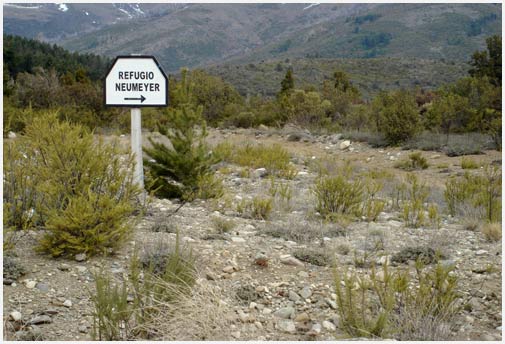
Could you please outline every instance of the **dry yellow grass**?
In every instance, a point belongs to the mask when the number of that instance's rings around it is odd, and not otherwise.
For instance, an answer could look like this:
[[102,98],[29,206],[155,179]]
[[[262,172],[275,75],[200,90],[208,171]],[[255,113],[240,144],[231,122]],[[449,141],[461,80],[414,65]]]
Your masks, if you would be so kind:
[[492,242],[499,241],[500,241],[502,236],[502,232],[501,223],[488,223],[484,225],[483,225],[481,230],[487,240]]

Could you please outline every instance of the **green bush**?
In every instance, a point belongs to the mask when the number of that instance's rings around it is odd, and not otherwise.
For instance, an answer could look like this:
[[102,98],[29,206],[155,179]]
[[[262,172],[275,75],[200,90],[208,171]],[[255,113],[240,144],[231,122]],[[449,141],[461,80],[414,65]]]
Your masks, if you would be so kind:
[[[391,272],[387,264],[383,265],[383,270],[378,272],[373,268],[370,276],[355,272],[342,275],[335,271],[335,287],[337,298],[337,310],[340,317],[340,328],[352,337],[383,338],[393,338],[399,340],[444,340],[448,334],[442,330],[447,326],[451,326],[460,308],[459,304],[461,297],[457,290],[457,278],[450,274],[452,268],[438,265],[432,269],[425,269],[421,262],[416,262],[416,275],[412,278],[408,270],[402,270]],[[427,332],[428,327],[422,325],[432,325]]]
[[484,175],[466,173],[461,177],[452,177],[446,183],[446,188],[444,195],[451,215],[468,215],[469,207],[478,212],[477,216],[490,222],[499,222],[501,219],[501,172],[499,167],[486,165],[484,168]]
[[401,161],[397,162],[395,165],[396,168],[399,168],[408,171],[410,171],[426,169],[429,167],[427,160],[420,152],[415,152],[417,153],[410,153],[408,159]]
[[415,101],[415,97],[410,93],[402,90],[391,93],[381,93],[374,99],[372,104],[373,112],[372,118],[375,122],[376,130],[384,135],[389,144],[396,144],[406,141],[411,138],[416,134],[422,130],[419,112]]
[[[162,243],[152,247],[147,247],[140,259],[136,250],[131,259],[129,269],[129,279],[114,283],[113,278],[103,270],[95,275],[96,294],[92,295],[92,299],[94,307],[93,315],[94,321],[92,335],[94,339],[103,340],[131,340],[137,338],[151,338],[157,330],[157,320],[162,315],[177,316],[171,312],[171,307],[180,299],[189,295],[196,281],[195,258],[191,252],[181,247],[179,235],[177,232],[175,245],[170,248]],[[171,321],[165,317],[164,321]]]
[[[131,168],[133,164],[131,157],[122,158],[118,147],[114,144],[105,144],[100,141],[95,143],[93,135],[80,125],[72,125],[66,122],[59,122],[55,113],[35,118],[25,129],[26,134],[12,143],[8,150],[8,157],[13,160],[7,164],[4,186],[7,192],[4,199],[11,224],[19,228],[35,224],[45,227],[46,232],[40,241],[38,249],[50,253],[54,256],[79,253],[95,254],[107,249],[114,249],[127,238],[131,231],[129,217],[135,209],[133,202],[139,191],[133,184]],[[21,166],[23,171],[16,170]],[[17,160],[20,164],[15,168]]]
[[464,169],[475,169],[479,168],[479,165],[475,160],[468,158],[463,157],[461,161],[461,168]]
[[429,190],[425,183],[420,182],[416,175],[412,174],[407,174],[406,181],[407,179],[406,200],[402,205],[403,207],[403,218],[406,222],[407,226],[415,228],[422,226],[426,224],[426,217],[425,212],[428,210],[425,204],[429,194]]
[[201,180],[212,173],[211,166],[218,161],[210,152],[204,140],[207,134],[205,121],[202,116],[203,108],[191,103],[191,95],[193,84],[187,80],[186,74],[183,70],[183,76],[180,87],[174,95],[178,100],[178,108],[169,107],[164,113],[167,123],[166,127],[159,125],[159,132],[170,141],[171,147],[149,138],[152,148],[144,147],[144,151],[149,157],[143,161],[148,172],[147,176],[153,179],[149,183],[151,189],[158,196],[168,198],[180,198],[188,200],[195,198],[199,191]]
[[364,188],[364,184],[360,179],[350,180],[347,176],[341,175],[331,176],[321,177],[316,181],[312,191],[316,197],[316,209],[323,217],[332,218],[338,217],[340,215],[355,215],[358,211],[363,200]]
[[268,174],[288,179],[293,179],[297,173],[296,169],[293,164],[290,163],[290,153],[279,144],[270,145],[272,146],[246,144],[246,145],[236,148],[234,153],[230,161],[241,166],[245,166],[253,168],[265,168]]

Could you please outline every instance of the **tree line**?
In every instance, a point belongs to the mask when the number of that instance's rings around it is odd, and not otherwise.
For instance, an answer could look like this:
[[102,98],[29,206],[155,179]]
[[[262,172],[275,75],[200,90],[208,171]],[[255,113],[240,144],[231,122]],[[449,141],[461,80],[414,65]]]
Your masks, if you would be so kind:
[[[500,149],[501,139],[501,37],[496,35],[486,39],[487,49],[475,52],[471,57],[468,76],[434,90],[427,90],[422,88],[382,91],[371,100],[365,100],[344,70],[337,70],[318,85],[310,85],[300,89],[296,87],[296,71],[288,69],[275,97],[251,96],[244,97],[230,84],[201,70],[183,71],[186,81],[182,82],[181,77],[169,76],[170,108],[177,108],[180,104],[189,102],[202,107],[202,116],[208,125],[216,127],[254,127],[261,124],[277,127],[290,123],[315,131],[352,131],[377,133],[383,137],[388,144],[399,144],[425,131],[443,134],[477,132],[489,135]],[[24,123],[42,109],[58,109],[61,117],[94,128],[110,128],[124,130],[129,127],[128,110],[103,107],[103,86],[100,80],[105,74],[109,60],[95,55],[71,53],[59,47],[13,36],[5,36],[6,44],[4,59],[4,130],[22,131]],[[147,108],[143,113],[143,127],[153,130],[168,120],[160,108]],[[180,99],[181,87],[189,87],[184,99]]]

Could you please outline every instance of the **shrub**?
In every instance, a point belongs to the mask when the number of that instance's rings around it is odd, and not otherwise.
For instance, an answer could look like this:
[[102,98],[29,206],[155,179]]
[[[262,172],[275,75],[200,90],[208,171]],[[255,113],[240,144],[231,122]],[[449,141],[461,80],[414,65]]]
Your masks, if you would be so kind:
[[92,335],[94,339],[109,340],[124,340],[138,338],[150,338],[158,332],[157,322],[159,317],[163,317],[165,322],[172,320],[166,316],[173,317],[177,315],[173,311],[175,305],[182,299],[187,298],[196,281],[195,262],[191,251],[184,254],[177,234],[175,245],[171,249],[162,243],[152,247],[146,247],[143,256],[139,258],[136,250],[131,259],[129,269],[129,279],[115,283],[110,275],[102,271],[95,274],[96,294],[92,295],[92,299],[94,307],[93,316],[94,320]]
[[[438,265],[430,271],[426,271],[422,264],[417,261],[415,277],[411,277],[408,270],[390,272],[387,264],[383,265],[383,270],[379,273],[373,268],[370,276],[363,275],[355,272],[341,275],[335,270],[335,284],[337,308],[340,318],[340,326],[349,336],[373,338],[377,337],[388,338],[392,337],[399,340],[441,340],[447,338],[440,338],[444,333],[443,328],[450,325],[459,310],[458,304],[461,296],[456,290],[457,284],[457,278],[450,274],[452,268]],[[432,331],[424,333],[425,325],[429,322],[433,327]]]
[[272,198],[263,198],[256,196],[251,201],[243,200],[237,204],[237,212],[242,215],[255,219],[261,220],[265,220],[269,218],[273,207],[273,202]]
[[365,186],[364,197],[360,214],[364,217],[367,222],[375,221],[383,210],[386,204],[385,200],[378,199],[378,193],[382,190],[383,186],[381,182],[374,180],[373,177],[365,178]]
[[406,222],[408,226],[416,228],[422,226],[426,223],[425,212],[426,210],[425,203],[429,194],[429,190],[424,183],[420,183],[416,175],[412,174],[408,174],[406,178],[407,180],[407,190],[406,195],[407,199],[403,204],[403,218]]
[[325,266],[329,264],[330,260],[328,256],[324,253],[321,252],[317,250],[305,249],[301,249],[293,252],[293,256],[301,261],[309,263],[314,265],[321,266]]
[[479,164],[475,161],[469,158],[462,158],[461,163],[461,168],[464,169],[475,169],[479,168]]
[[236,225],[234,221],[219,216],[215,216],[213,217],[212,218],[212,223],[217,232],[221,234],[226,233],[232,230],[235,226]]
[[435,251],[430,247],[419,246],[417,247],[408,247],[393,255],[392,260],[394,262],[407,264],[410,261],[420,261],[424,264],[430,264],[437,261],[437,256]]
[[421,125],[419,112],[413,95],[406,91],[402,90],[392,93],[380,93],[373,101],[372,105],[374,113],[377,132],[383,133],[388,143],[395,144],[406,141],[411,138],[421,130]]
[[321,177],[316,181],[312,191],[316,197],[316,209],[323,217],[331,218],[340,215],[355,215],[359,208],[363,199],[364,185],[360,179],[350,180],[343,175],[338,175],[334,177]]
[[495,222],[501,220],[501,173],[498,166],[484,166],[484,175],[474,175],[467,172],[461,177],[453,177],[446,182],[446,188],[444,195],[451,215],[464,214],[468,207],[474,208],[479,212],[478,216],[491,222]]
[[482,232],[487,241],[494,242],[500,241],[502,236],[502,224],[500,223],[485,223],[482,228]]
[[207,135],[205,120],[202,115],[203,107],[191,104],[191,94],[193,85],[187,79],[184,71],[181,84],[176,93],[178,101],[178,108],[168,107],[164,113],[166,120],[166,126],[159,126],[159,132],[169,140],[172,148],[161,142],[157,142],[153,139],[149,138],[152,147],[143,149],[149,158],[144,160],[144,164],[152,179],[151,188],[159,197],[172,198],[193,199],[199,190],[199,181],[211,173],[211,166],[218,161],[209,151],[204,139]]
[[237,148],[232,158],[232,162],[241,166],[245,166],[253,168],[266,168],[268,174],[288,179],[293,179],[297,173],[296,169],[290,162],[290,154],[281,145],[277,144],[270,146],[258,145],[256,146],[248,144],[241,147]]
[[426,159],[421,153],[417,152],[415,153],[410,153],[408,159],[401,161],[397,162],[395,165],[396,168],[399,168],[408,171],[427,169],[429,165]]
[[10,148],[14,153],[10,157],[21,164],[24,170],[21,174],[15,167],[7,169],[7,177],[4,184],[9,192],[5,201],[14,216],[20,216],[23,223],[15,224],[23,226],[27,224],[25,216],[29,216],[29,221],[45,227],[46,232],[40,241],[38,250],[50,253],[54,256],[79,253],[95,254],[105,249],[114,249],[128,237],[132,228],[128,218],[135,209],[133,202],[138,194],[138,189],[132,184],[132,170],[133,162],[131,157],[121,157],[119,148],[114,144],[95,143],[93,135],[81,126],[58,121],[55,113],[35,118],[26,128],[26,134]]

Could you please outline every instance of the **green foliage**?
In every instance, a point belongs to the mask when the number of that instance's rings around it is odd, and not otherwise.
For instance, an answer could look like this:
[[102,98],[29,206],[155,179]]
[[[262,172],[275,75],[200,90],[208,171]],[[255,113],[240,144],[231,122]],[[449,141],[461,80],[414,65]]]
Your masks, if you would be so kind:
[[265,220],[269,219],[271,212],[273,208],[273,199],[256,196],[251,201],[243,200],[237,204],[237,212],[243,216],[244,216],[259,220]]
[[470,63],[472,67],[469,71],[469,75],[477,77],[489,77],[491,82],[496,86],[501,86],[502,82],[502,47],[501,36],[497,35],[494,35],[486,39],[487,51],[478,51],[473,54]]
[[246,166],[252,168],[265,168],[270,176],[271,175],[287,179],[292,179],[296,176],[297,171],[293,164],[290,163],[290,153],[278,144],[271,145],[271,146],[247,144],[242,146],[234,148],[234,152],[231,157],[230,161],[241,166]]
[[476,169],[480,167],[480,165],[474,160],[470,158],[462,158],[461,161],[461,168],[464,169]]
[[294,81],[293,72],[291,68],[287,70],[287,71],[284,78],[281,83],[281,89],[279,95],[284,95],[288,93],[292,90],[294,89]]
[[316,209],[323,217],[332,218],[341,215],[355,215],[359,208],[363,199],[364,187],[364,183],[359,179],[351,180],[345,175],[341,174],[333,177],[329,176],[325,177],[321,177],[317,179],[312,190],[316,198]]
[[[457,278],[450,274],[452,268],[438,265],[433,269],[426,271],[421,262],[416,262],[416,277],[411,277],[408,270],[390,272],[390,268],[385,264],[382,271],[378,272],[372,266],[372,272],[370,276],[354,272],[341,275],[335,270],[335,287],[337,298],[337,303],[341,329],[352,337],[383,338],[394,338],[400,340],[439,340],[440,331],[439,327],[445,326],[452,321],[459,309],[458,303],[461,297],[457,290]],[[433,326],[437,329],[432,332],[424,332],[424,324]]]
[[169,250],[162,242],[153,248],[147,248],[141,259],[135,250],[130,263],[129,279],[114,283],[111,276],[102,271],[95,275],[96,293],[92,297],[94,308],[93,314],[94,322],[92,335],[94,339],[103,340],[122,340],[138,338],[150,338],[156,330],[154,321],[161,314],[177,316],[171,312],[167,312],[173,304],[183,297],[189,295],[196,279],[195,264],[195,258],[191,252],[181,247],[179,235],[177,232],[175,246]]
[[280,100],[281,104],[280,104],[282,113],[281,118],[288,122],[296,124],[305,127],[316,129],[322,127],[328,126],[331,120],[328,116],[331,107],[331,103],[327,100],[321,99],[319,92],[298,90],[291,90],[290,94],[284,97]]
[[419,112],[413,95],[407,91],[399,90],[399,91],[387,93],[385,92],[380,93],[373,101],[372,105],[373,111],[373,119],[375,122],[376,130],[384,135],[387,141],[391,144],[396,144],[408,140],[420,131],[421,127]]
[[219,216],[216,216],[212,217],[212,223],[216,231],[221,234],[226,233],[232,230],[236,225],[234,221],[229,219],[224,218]]
[[[143,161],[152,179],[152,190],[159,196],[169,198],[182,198],[188,200],[194,199],[200,190],[201,184],[211,172],[211,166],[218,161],[209,151],[205,139],[207,134],[205,121],[202,116],[203,106],[195,106],[191,101],[193,84],[186,76],[186,71],[183,71],[181,85],[174,94],[179,104],[177,108],[170,107],[163,111],[167,126],[159,126],[159,132],[171,142],[171,148],[163,143],[150,138],[151,148],[144,147],[144,151],[149,157]],[[213,196],[212,192],[207,191],[201,195]]]
[[110,62],[109,58],[104,57],[92,54],[84,54],[72,53],[56,45],[40,42],[39,40],[24,38],[19,36],[9,35],[4,35],[4,64],[7,65],[8,72],[12,78],[16,78],[17,74],[23,72],[32,73],[36,67],[41,67],[45,69],[54,68],[58,74],[72,73],[79,70],[89,75],[92,80],[97,81],[101,79],[105,74],[107,67]]
[[56,113],[48,113],[32,120],[25,129],[25,135],[7,144],[4,157],[5,174],[4,185],[4,226],[22,229],[42,225],[47,231],[40,241],[38,249],[50,253],[55,256],[85,252],[90,255],[101,252],[106,248],[115,249],[126,239],[131,231],[129,216],[135,209],[133,203],[138,191],[132,183],[131,168],[133,163],[130,157],[121,158],[119,147],[101,142],[95,143],[93,135],[81,126],[58,121]]
[[126,282],[121,285],[114,284],[111,276],[104,273],[96,274],[95,279],[96,292],[91,298],[94,307],[93,314],[93,329],[92,336],[94,340],[124,340],[131,339],[133,335],[131,327],[131,320],[133,316],[133,309],[128,303],[128,292]]
[[410,153],[408,159],[401,161],[397,162],[395,165],[396,168],[399,168],[408,171],[421,170],[426,169],[430,166],[429,165],[426,158],[419,152],[415,152],[417,153]]
[[407,225],[407,226],[415,228],[422,226],[426,224],[426,217],[425,213],[427,210],[425,203],[429,195],[429,190],[425,183],[420,182],[418,178],[415,174],[409,173],[406,177],[407,184],[406,189],[406,200],[403,204],[403,212],[402,216]]
[[449,212],[453,216],[457,214],[467,215],[469,208],[473,208],[478,212],[477,216],[490,222],[498,222],[501,218],[501,171],[497,166],[485,166],[483,175],[471,174],[467,172],[461,177],[452,177],[446,183],[446,189],[444,193],[445,199],[447,203]]
[[[138,192],[132,181],[132,170],[133,162],[131,157],[121,157],[119,148],[114,144],[95,143],[93,135],[81,126],[58,121],[55,114],[48,114],[32,121],[26,128],[25,136],[16,141],[13,150],[20,149],[25,160],[20,161],[30,179],[32,184],[22,184],[23,180],[16,180],[15,170],[12,179],[8,181],[7,189],[23,187],[31,196],[16,200],[21,209],[30,209],[30,214],[35,214],[38,224],[45,226],[46,232],[39,244],[39,250],[50,253],[55,256],[85,252],[89,254],[98,253],[107,248],[114,249],[124,241],[132,231],[128,217],[135,209],[133,202]],[[21,206],[19,202],[29,202]]]

